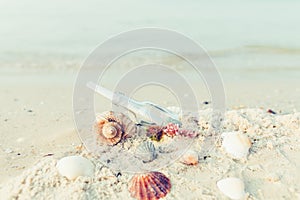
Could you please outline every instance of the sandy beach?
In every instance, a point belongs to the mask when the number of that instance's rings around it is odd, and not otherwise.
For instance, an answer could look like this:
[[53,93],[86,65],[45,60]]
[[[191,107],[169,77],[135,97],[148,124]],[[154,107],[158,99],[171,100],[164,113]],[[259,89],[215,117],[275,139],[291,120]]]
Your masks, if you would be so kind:
[[[138,199],[138,194],[143,194],[141,200],[151,196],[167,200],[176,199],[200,200],[205,199],[260,199],[300,199],[300,42],[299,14],[300,2],[290,0],[238,2],[234,0],[222,1],[147,1],[134,0],[130,2],[116,0],[108,1],[93,1],[47,0],[40,4],[34,0],[19,1],[15,0],[2,0],[0,4],[0,138],[0,199],[80,199],[84,200],[103,199]],[[125,122],[116,117],[107,117],[98,121],[87,131],[94,147],[106,147],[96,153],[82,143],[82,129],[77,130],[76,116],[83,116],[86,107],[92,107],[85,93],[76,92],[79,86],[85,88],[86,81],[92,81],[113,91],[119,83],[123,87],[121,92],[138,101],[151,101],[165,108],[170,108],[181,111],[179,99],[184,99],[193,109],[195,104],[188,100],[195,98],[199,105],[197,109],[183,110],[194,116],[185,115],[180,118],[182,126],[173,123],[156,127],[156,133],[150,133],[145,126],[151,126],[131,118]],[[95,114],[113,110],[111,102],[100,95],[94,95]],[[225,112],[219,127],[211,123],[212,107],[221,99]],[[83,66],[88,66],[87,74],[97,75],[107,64],[100,80],[87,80],[78,86],[78,75]],[[172,152],[181,147],[167,148],[169,143],[183,140],[193,141],[187,151],[174,158]],[[92,59],[97,47],[104,47],[99,59],[112,58],[113,52],[133,47],[109,62],[100,62]],[[129,172],[121,168],[147,166],[153,164],[156,172],[138,173]],[[129,74],[135,70],[152,64],[159,66],[161,70],[154,73]],[[130,30],[141,30],[151,34],[129,39],[123,36]],[[142,82],[149,77],[168,81],[176,91],[158,81]],[[146,161],[138,155],[140,145],[147,148]],[[221,90],[220,99],[214,98],[209,88]],[[75,109],[74,102],[78,99],[85,106],[82,110]],[[201,74],[195,72],[195,61],[201,61]],[[125,128],[128,124],[132,125],[133,135],[126,133]],[[217,140],[207,146],[206,141],[217,135]],[[136,48],[140,41],[147,41],[147,45]],[[178,34],[193,43],[183,43]],[[98,145],[106,139],[111,146]],[[110,46],[111,39],[119,36],[114,45]],[[120,148],[134,157],[125,157]],[[176,73],[180,75],[182,82],[174,78]],[[163,48],[177,46],[178,54],[173,49]],[[188,85],[193,92],[189,93],[184,86]],[[117,157],[107,159],[108,154]],[[223,83],[226,102],[223,98]],[[210,83],[204,81],[214,77]],[[133,90],[125,92],[127,86]],[[163,164],[168,159],[173,162]],[[149,42],[157,42],[156,46]],[[121,169],[112,167],[118,165]]]
[[[4,106],[1,112],[1,169],[1,196],[5,199],[27,199],[31,198],[40,199],[46,198],[59,199],[63,198],[80,199],[100,199],[105,198],[118,199],[122,198],[131,199],[128,189],[128,182],[134,174],[124,173],[120,176],[116,176],[117,172],[105,166],[92,154],[85,150],[74,128],[72,112],[72,89],[76,76],[75,72],[25,72],[21,70],[17,73],[2,72],[1,94],[6,98],[1,98],[1,102]],[[293,93],[298,88],[291,88],[282,84],[275,88],[269,84],[246,82],[241,82],[248,92],[243,96],[239,96],[243,91],[241,84],[227,84],[224,78],[228,106],[223,127],[224,132],[233,131],[241,132],[250,138],[252,145],[248,158],[244,160],[236,160],[227,155],[219,144],[214,147],[207,159],[203,159],[195,166],[187,166],[177,162],[160,170],[170,178],[172,185],[172,189],[165,199],[181,199],[185,197],[192,199],[227,199],[216,187],[216,182],[221,178],[233,176],[238,177],[245,181],[246,199],[299,199],[299,183],[300,179],[298,171],[300,154],[298,142],[300,121],[299,106],[288,102],[297,102],[299,93]],[[60,175],[55,167],[56,163],[60,158],[71,155],[81,155],[92,161],[96,168],[94,177],[80,177],[74,181],[70,181]],[[208,111],[209,105],[203,105],[199,121],[199,130],[205,130],[208,119]],[[110,102],[104,99],[100,111],[106,111],[110,106]],[[201,150],[201,143],[197,143],[197,139],[193,148]],[[273,109],[277,114],[267,113],[268,109]],[[170,106],[167,100],[165,106]],[[267,93],[267,96],[259,96]],[[260,90],[255,89],[260,86]]]

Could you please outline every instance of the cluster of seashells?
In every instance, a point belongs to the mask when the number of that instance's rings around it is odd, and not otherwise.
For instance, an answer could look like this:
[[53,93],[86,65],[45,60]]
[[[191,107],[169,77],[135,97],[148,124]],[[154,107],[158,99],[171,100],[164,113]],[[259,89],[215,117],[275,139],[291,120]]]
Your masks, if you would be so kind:
[[[98,114],[94,129],[96,138],[99,143],[111,146],[118,144],[120,142],[137,134],[138,130],[136,124],[128,117],[122,113],[118,113],[111,111]],[[165,175],[160,172],[148,172],[146,173],[138,174],[134,175],[129,184],[129,189],[131,196],[139,200],[147,199],[152,200],[157,200],[166,196],[171,191],[171,182]],[[70,180],[74,180],[79,176],[92,176],[94,172],[94,165],[86,158],[79,156],[68,156],[58,161],[57,166],[58,172]],[[222,147],[232,158],[239,159],[247,158],[251,144],[250,139],[244,134],[237,132],[226,132],[222,134]],[[155,141],[160,141],[163,136],[165,135],[171,138],[179,135],[192,138],[196,137],[198,134],[193,131],[181,129],[177,124],[170,123],[165,126],[148,126],[147,133],[150,138]],[[237,178],[226,178],[217,182],[217,186],[223,194],[232,199],[242,199],[245,195],[243,181]],[[151,141],[144,141],[135,149],[135,156],[145,163],[150,162],[157,158],[157,151],[154,145]],[[185,152],[179,160],[182,163],[186,165],[194,165],[198,164],[199,160],[197,151],[190,149]]]
[[165,135],[172,138],[176,136],[181,136],[185,137],[194,138],[198,136],[198,132],[194,130],[190,129],[185,129],[178,126],[180,125],[172,123],[169,123],[165,126],[161,126],[153,125],[148,127],[147,130],[147,136],[153,140],[156,141],[160,141],[163,137]]
[[[222,148],[231,158],[240,160],[241,159],[246,160],[249,154],[249,151],[252,145],[251,140],[244,134],[243,133],[234,131],[235,132],[226,132],[222,133],[221,138],[222,136]],[[223,194],[231,199],[235,199],[237,200],[246,198],[245,187],[244,183],[241,179],[234,177],[228,177],[230,178],[225,178],[217,182],[217,186],[218,188]]]
[[[118,113],[111,111],[98,114],[94,127],[94,132],[98,143],[113,146],[128,138],[135,136],[138,132],[136,124],[128,117],[122,113]],[[150,200],[157,200],[166,196],[172,188],[170,179],[160,172],[153,171],[134,175],[129,184],[129,191],[132,197],[141,200],[147,199]],[[74,180],[79,176],[93,176],[94,170],[94,165],[86,158],[79,156],[68,156],[58,161],[56,166],[60,174],[70,180]],[[250,140],[245,134],[238,132],[226,132],[222,134],[222,147],[233,159],[246,159],[252,144]],[[147,130],[147,136],[154,141],[160,141],[164,135],[171,139],[176,136],[182,136],[192,138],[197,137],[198,133],[196,131],[183,129],[176,124],[169,123],[165,126],[149,126]],[[217,186],[224,195],[232,199],[243,199],[245,196],[245,187],[242,179],[231,177],[217,181]],[[153,142],[148,140],[141,143],[135,150],[135,156],[144,163],[151,162],[158,157],[157,150]],[[197,165],[199,162],[199,156],[197,151],[190,149],[185,152],[178,161],[186,165]]]
[[[129,191],[132,197],[141,200],[157,200],[166,196],[170,192],[171,188],[171,184],[170,179],[160,172],[152,171],[153,172],[148,172],[134,175],[129,183]],[[80,176],[87,176],[92,177],[94,174],[94,166],[92,162],[85,158],[81,156],[69,156],[61,159],[57,162],[56,167],[59,173],[63,176],[70,180],[74,180]]]
[[[125,115],[121,113],[118,113],[111,111],[98,114],[96,122],[94,126],[94,130],[96,137],[98,143],[107,145],[112,146],[117,144],[123,140],[129,138],[135,136],[138,132],[136,124]],[[166,196],[170,192],[171,188],[171,183],[169,179],[165,175],[160,172],[149,172],[145,173],[139,174],[134,175],[129,184],[129,189],[131,196],[139,200],[145,200],[143,199],[153,200],[157,200]],[[135,156],[140,159],[143,163],[147,163],[152,161],[157,158],[157,153],[154,144],[150,141],[145,141],[136,148],[135,152]],[[157,137],[153,140],[159,141],[163,134],[163,130],[160,126],[154,127],[152,127],[153,134],[149,134],[153,137]]]
[[[181,136],[190,138],[194,138],[199,134],[195,131],[180,128],[178,124],[169,123],[165,126],[156,126],[158,125],[149,126],[147,130],[147,136],[151,139],[157,142],[161,141],[162,138],[165,134],[169,139],[166,140],[171,140],[176,136]],[[148,141],[146,141],[137,147],[136,152],[136,157],[140,158],[144,163],[150,162],[154,160],[157,156],[157,155],[155,147],[152,142]],[[195,150],[191,149],[185,152],[184,152],[179,161],[180,162],[187,165],[194,165],[198,164],[199,161],[198,154]],[[169,153],[175,150],[177,148],[172,146],[167,145],[165,146],[159,146],[159,150],[157,150],[161,153]],[[163,142],[167,143],[165,138]]]
[[[139,158],[143,163],[147,163],[151,162],[155,159],[157,158],[157,151],[153,143],[149,141],[145,141],[137,147],[135,153],[135,157]],[[193,150],[194,149],[190,149],[183,153],[183,154],[179,160],[179,162],[180,162],[186,165],[197,165],[199,161],[199,157],[197,151]],[[161,149],[160,147],[160,151],[162,151]]]
[[[240,132],[225,132],[221,135],[222,139],[222,147],[228,155],[234,159],[247,159],[248,154],[249,156],[249,151],[252,145],[251,140],[244,134]],[[244,182],[240,179],[235,177],[228,177],[230,178],[225,178],[217,182],[217,186],[218,188],[223,194],[231,199],[235,199],[237,200],[241,199],[245,199],[246,195]]]

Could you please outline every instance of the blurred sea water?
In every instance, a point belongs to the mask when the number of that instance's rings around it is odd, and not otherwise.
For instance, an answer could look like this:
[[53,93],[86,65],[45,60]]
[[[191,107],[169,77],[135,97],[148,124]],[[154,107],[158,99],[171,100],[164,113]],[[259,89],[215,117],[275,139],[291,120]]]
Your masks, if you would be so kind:
[[114,35],[124,31],[145,27],[157,27],[171,29],[184,34],[193,39],[206,49],[222,73],[242,72],[246,74],[266,74],[273,73],[277,76],[285,76],[291,78],[299,78],[300,70],[300,1],[294,0],[257,0],[251,1],[245,0],[211,1],[193,0],[187,1],[155,0],[151,1],[139,0],[126,1],[116,0],[109,1],[99,0],[76,1],[66,0],[47,0],[43,1],[27,0],[22,1],[12,0],[0,0],[0,68],[8,68],[19,67],[24,69],[35,68],[77,69],[93,49],[102,42]]

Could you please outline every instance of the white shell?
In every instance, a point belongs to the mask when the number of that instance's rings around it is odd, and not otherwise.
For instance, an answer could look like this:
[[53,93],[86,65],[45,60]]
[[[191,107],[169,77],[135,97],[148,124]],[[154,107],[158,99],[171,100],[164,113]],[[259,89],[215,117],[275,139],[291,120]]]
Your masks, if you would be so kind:
[[251,146],[251,142],[249,138],[245,135],[241,133],[235,132],[227,132],[222,134],[223,139],[222,146],[225,150],[228,153],[233,157],[238,159],[245,158],[246,158],[249,152],[249,150]]
[[186,151],[180,159],[180,163],[181,162],[187,165],[194,165],[198,164],[198,153],[196,151],[192,150],[187,150],[189,151]]
[[237,199],[235,200],[242,199],[245,197],[245,188],[244,184],[242,180],[238,178],[226,178],[217,182],[217,186],[222,193],[228,197],[232,199]]
[[148,141],[144,142],[136,148],[135,156],[139,158],[145,163],[153,161],[157,156],[157,155],[154,144],[152,142]]
[[68,156],[70,157],[65,157],[59,160],[57,163],[56,167],[61,175],[66,177],[70,180],[76,179],[77,177],[82,176],[93,176],[94,172],[94,166],[91,161],[81,156]]

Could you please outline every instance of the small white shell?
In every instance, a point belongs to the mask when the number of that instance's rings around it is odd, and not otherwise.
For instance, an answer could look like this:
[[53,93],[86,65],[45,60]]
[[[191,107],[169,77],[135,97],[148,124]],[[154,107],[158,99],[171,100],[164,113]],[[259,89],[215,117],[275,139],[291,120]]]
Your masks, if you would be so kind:
[[198,153],[196,151],[192,150],[187,150],[189,151],[186,151],[180,159],[180,162],[184,163],[182,164],[190,165],[194,165],[198,164]]
[[228,197],[232,199],[243,199],[245,196],[245,188],[244,184],[242,180],[238,178],[226,178],[217,182],[217,186],[222,193]]
[[94,172],[94,166],[91,161],[81,156],[68,156],[70,157],[65,157],[59,160],[57,163],[56,167],[61,175],[66,177],[70,180],[73,180],[80,176],[93,176]]
[[222,146],[225,150],[228,153],[233,157],[238,159],[245,158],[246,158],[249,152],[249,150],[251,146],[251,142],[249,138],[245,135],[241,133],[235,132],[227,132],[222,134],[223,139]]
[[144,142],[140,145],[137,148],[135,154],[136,157],[140,159],[145,163],[153,161],[157,156],[157,154],[155,148],[155,147],[152,142],[148,141],[147,141],[145,142]]

